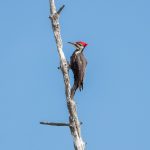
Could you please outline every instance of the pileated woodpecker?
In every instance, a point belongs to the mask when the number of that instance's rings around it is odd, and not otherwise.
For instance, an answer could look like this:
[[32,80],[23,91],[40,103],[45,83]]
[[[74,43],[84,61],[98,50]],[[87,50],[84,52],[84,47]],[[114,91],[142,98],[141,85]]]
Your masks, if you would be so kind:
[[84,56],[83,51],[84,49],[88,44],[84,42],[79,41],[81,42],[74,42],[76,43],[68,42],[69,43],[75,46],[76,50],[75,50],[70,58],[70,68],[72,69],[74,76],[74,84],[71,90],[71,97],[73,98],[74,95],[77,89],[79,88],[80,91],[83,90],[83,83],[85,72],[86,67],[87,63],[87,61],[85,57]]

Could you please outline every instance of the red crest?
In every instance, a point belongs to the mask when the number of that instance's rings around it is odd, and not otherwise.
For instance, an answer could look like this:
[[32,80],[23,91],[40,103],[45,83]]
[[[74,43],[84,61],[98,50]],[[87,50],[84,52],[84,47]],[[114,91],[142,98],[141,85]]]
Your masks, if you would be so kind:
[[88,44],[87,43],[81,41],[77,42],[76,43],[82,44],[85,48]]

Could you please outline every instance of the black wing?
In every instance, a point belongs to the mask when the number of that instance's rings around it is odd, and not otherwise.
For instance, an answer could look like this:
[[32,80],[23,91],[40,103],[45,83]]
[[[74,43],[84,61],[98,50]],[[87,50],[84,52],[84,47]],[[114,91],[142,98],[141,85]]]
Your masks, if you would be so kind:
[[83,54],[83,53],[76,54],[74,53],[71,57],[71,68],[73,72],[74,76],[74,85],[75,91],[78,87],[80,90],[83,89],[83,82],[85,73],[85,69],[86,69],[87,62]]

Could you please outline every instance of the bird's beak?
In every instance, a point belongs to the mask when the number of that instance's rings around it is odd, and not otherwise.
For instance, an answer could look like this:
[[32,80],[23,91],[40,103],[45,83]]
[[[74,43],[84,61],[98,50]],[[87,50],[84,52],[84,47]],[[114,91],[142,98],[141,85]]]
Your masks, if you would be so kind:
[[68,43],[73,45],[76,46],[76,44],[72,42],[68,42]]

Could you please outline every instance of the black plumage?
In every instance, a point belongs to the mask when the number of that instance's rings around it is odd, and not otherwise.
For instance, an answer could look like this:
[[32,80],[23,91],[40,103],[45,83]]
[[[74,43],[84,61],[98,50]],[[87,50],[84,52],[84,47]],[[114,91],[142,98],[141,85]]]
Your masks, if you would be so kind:
[[79,88],[80,91],[83,90],[83,83],[86,69],[87,61],[85,57],[84,58],[83,50],[81,51],[77,49],[72,55],[70,59],[70,68],[72,69],[74,76],[74,84],[71,91],[71,95],[74,96],[75,93],[78,88]]

